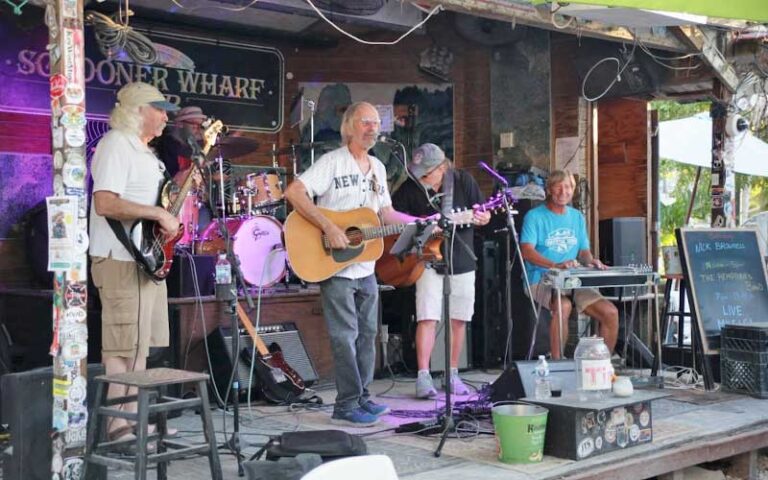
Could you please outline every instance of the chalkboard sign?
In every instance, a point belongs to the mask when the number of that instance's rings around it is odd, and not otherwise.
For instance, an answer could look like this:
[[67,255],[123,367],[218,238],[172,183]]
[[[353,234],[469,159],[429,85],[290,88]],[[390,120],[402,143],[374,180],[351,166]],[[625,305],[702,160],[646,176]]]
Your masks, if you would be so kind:
[[685,277],[688,281],[690,305],[700,331],[704,353],[715,353],[720,345],[720,331],[725,324],[747,325],[768,320],[768,287],[763,254],[756,229],[694,229],[686,228],[677,230],[678,241]]

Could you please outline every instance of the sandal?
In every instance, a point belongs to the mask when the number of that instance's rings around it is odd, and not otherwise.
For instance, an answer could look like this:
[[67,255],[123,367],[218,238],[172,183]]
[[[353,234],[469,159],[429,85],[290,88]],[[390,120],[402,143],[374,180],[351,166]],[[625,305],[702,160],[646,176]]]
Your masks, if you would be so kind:
[[133,426],[129,425],[125,425],[112,430],[107,433],[107,438],[109,442],[121,441],[134,440],[136,439]]

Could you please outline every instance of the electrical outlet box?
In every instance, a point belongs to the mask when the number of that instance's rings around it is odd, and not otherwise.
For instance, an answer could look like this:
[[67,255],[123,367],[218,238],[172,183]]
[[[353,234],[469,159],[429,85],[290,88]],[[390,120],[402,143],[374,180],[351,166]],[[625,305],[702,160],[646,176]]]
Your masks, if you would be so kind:
[[511,148],[515,146],[514,132],[505,132],[500,134],[500,148],[504,149],[505,148]]

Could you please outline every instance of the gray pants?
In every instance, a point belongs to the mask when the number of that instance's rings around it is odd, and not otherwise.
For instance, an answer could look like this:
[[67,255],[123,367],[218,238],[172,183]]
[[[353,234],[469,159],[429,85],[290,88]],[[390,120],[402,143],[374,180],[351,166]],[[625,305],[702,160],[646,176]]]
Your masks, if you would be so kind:
[[337,394],[334,410],[340,412],[354,409],[369,398],[368,387],[372,381],[375,364],[375,343],[377,331],[378,286],[374,275],[358,279],[351,279],[340,277],[333,277],[320,283],[323,308],[334,359]]

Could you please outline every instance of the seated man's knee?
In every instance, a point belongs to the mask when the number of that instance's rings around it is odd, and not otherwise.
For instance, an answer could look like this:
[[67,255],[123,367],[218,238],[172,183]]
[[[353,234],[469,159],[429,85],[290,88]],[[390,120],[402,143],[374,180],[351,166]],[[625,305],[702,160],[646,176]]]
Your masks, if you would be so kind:
[[[570,298],[562,296],[561,298],[559,307],[562,311],[564,317],[568,317],[572,309],[573,304]],[[550,306],[550,310],[553,315],[557,315],[558,311],[558,303],[556,298],[552,300]]]

